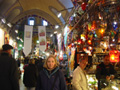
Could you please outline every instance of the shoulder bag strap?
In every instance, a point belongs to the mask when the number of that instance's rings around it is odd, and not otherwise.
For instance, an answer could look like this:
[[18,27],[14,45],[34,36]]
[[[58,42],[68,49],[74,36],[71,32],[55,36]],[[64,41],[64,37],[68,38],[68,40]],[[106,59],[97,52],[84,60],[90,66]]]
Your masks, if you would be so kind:
[[52,85],[51,90],[53,90],[55,83],[56,82],[59,70],[56,72],[56,75],[54,81]]

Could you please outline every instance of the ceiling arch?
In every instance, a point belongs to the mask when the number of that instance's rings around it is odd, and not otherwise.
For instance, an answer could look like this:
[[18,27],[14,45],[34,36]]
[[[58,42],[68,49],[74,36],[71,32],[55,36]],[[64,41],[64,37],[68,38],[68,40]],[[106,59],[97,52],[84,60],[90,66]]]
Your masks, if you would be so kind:
[[6,18],[7,20],[7,21],[11,22],[14,18],[14,17],[18,16],[21,12],[21,7],[17,7],[15,8],[8,14]]
[[[28,17],[32,16],[34,17],[36,15],[39,22],[39,17],[43,19],[44,19],[50,23],[50,25],[54,25],[58,24],[62,25],[65,23],[61,23],[64,21],[65,22],[67,18],[69,13],[70,13],[67,9],[67,7],[71,7],[72,6],[68,3],[66,3],[72,0],[63,1],[65,0],[0,0],[0,18],[2,18],[6,19],[7,22],[5,23],[11,23],[13,27],[10,29],[12,29],[16,26],[14,25],[26,24],[21,21],[27,20]],[[62,18],[63,19],[62,21],[60,17],[59,19],[56,14],[53,12],[52,8],[58,12],[62,10],[66,10],[63,12],[62,13]]]
[[18,22],[20,19],[26,18],[30,16],[31,15],[35,15],[39,16],[43,18],[52,24],[55,25],[57,22],[54,18],[47,13],[43,11],[35,9],[31,10],[29,10],[23,13],[22,13],[14,18],[11,22],[14,23]]
[[0,12],[2,15],[3,17],[4,15],[9,8],[17,1],[15,0],[0,0],[1,1],[0,4]]

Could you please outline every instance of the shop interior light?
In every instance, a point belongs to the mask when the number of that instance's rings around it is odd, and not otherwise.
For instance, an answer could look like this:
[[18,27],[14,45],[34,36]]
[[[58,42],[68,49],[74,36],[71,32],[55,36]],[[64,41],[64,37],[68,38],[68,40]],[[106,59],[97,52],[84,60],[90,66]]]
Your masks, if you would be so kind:
[[6,24],[10,27],[12,27],[11,23]]
[[4,18],[2,19],[1,20],[5,25],[6,21]]
[[24,40],[20,39],[21,42],[24,42],[22,41]]
[[8,44],[13,45],[13,41],[14,42],[10,37],[9,42],[10,43]]
[[59,25],[55,25],[55,29],[58,29],[59,27]]
[[45,54],[48,56],[51,54],[47,53]]
[[39,40],[37,40],[36,43],[39,44]]
[[69,7],[69,8],[58,11],[57,17],[60,18],[62,16],[61,12],[64,11],[68,10],[67,11],[70,9],[73,9],[75,7]]
[[17,37],[18,40],[21,38]]
[[113,42],[115,42],[115,39],[113,39]]
[[63,51],[60,51],[60,54],[63,54]]
[[54,34],[57,34],[57,31],[55,31]]
[[116,21],[112,22],[116,25],[117,25],[117,22]]
[[91,40],[88,40],[88,44],[91,45],[92,44]]
[[89,50],[92,50],[92,48],[93,47],[89,46]]
[[75,14],[74,12],[73,17],[76,17],[76,13]]
[[60,13],[62,12],[58,13],[57,17],[60,18],[62,14]]
[[18,30],[15,30],[16,33],[18,33]]
[[104,47],[107,48],[107,44],[105,43],[104,42]]
[[100,32],[102,35],[105,31],[103,28],[101,28]]
[[52,37],[54,35],[52,34],[49,36]]
[[61,35],[61,33],[59,33],[58,36],[59,38]]
[[22,44],[20,44],[19,47],[22,47]]
[[115,90],[119,90],[116,86],[112,86],[113,89]]

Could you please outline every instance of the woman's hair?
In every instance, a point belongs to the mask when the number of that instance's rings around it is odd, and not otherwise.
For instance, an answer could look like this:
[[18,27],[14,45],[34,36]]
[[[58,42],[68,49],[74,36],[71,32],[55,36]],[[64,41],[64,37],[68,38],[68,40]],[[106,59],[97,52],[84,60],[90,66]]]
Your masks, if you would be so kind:
[[45,61],[44,65],[42,66],[47,69],[48,69],[47,62],[49,58],[53,58],[55,60],[55,64],[54,68],[60,65],[59,64],[59,63],[54,55],[50,55],[50,57],[49,55]]

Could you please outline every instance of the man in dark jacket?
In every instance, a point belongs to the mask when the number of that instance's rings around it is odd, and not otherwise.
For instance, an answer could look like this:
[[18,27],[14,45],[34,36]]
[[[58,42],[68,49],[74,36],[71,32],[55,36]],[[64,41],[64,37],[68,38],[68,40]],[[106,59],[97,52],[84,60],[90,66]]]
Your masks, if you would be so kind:
[[36,66],[35,65],[35,60],[34,59],[30,59],[29,61],[29,65],[24,68],[24,72],[23,81],[24,84],[27,88],[27,90],[35,90],[35,88],[37,81],[38,71]]
[[98,78],[98,90],[102,90],[100,89],[106,86],[104,84],[105,82],[107,86],[109,80],[111,79],[112,81],[114,79],[116,75],[116,70],[115,72],[114,68],[112,64],[110,64],[110,59],[109,55],[106,55],[104,59],[104,62],[103,62],[97,66],[96,75],[97,80]]
[[14,48],[12,46],[8,44],[4,44],[2,47],[3,50],[1,54],[0,55],[0,90],[19,90],[19,86],[18,75],[18,69],[17,64],[14,58],[12,58],[11,54],[11,50]]

